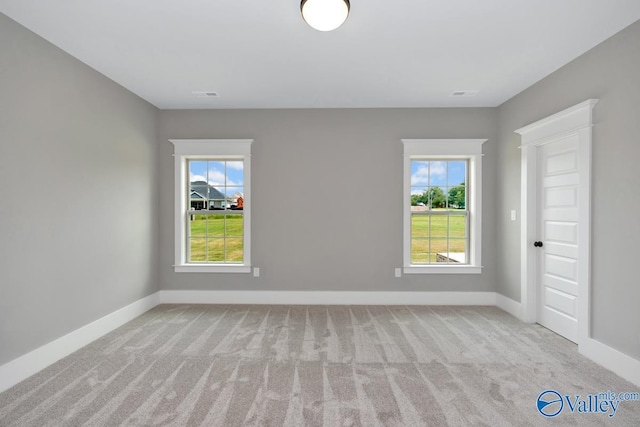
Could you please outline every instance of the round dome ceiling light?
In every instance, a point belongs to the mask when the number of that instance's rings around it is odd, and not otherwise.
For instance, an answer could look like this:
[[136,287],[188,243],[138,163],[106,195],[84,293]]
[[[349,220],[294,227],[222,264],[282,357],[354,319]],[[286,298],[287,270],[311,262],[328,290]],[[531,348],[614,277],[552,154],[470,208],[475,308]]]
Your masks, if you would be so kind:
[[344,23],[349,13],[350,7],[349,0],[302,0],[300,6],[303,19],[313,28],[320,31],[331,31],[336,29]]

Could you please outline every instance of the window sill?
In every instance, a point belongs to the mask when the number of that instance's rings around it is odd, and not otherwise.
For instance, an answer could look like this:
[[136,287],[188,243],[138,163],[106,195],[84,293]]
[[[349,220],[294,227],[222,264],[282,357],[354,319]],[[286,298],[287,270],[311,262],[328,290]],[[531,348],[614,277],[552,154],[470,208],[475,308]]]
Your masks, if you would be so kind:
[[481,266],[465,265],[428,265],[422,266],[413,265],[403,267],[403,272],[405,275],[412,274],[479,274],[483,271]]
[[251,273],[251,266],[241,265],[219,265],[197,264],[183,264],[181,265],[174,265],[174,271],[178,273],[186,273],[184,272],[193,273]]

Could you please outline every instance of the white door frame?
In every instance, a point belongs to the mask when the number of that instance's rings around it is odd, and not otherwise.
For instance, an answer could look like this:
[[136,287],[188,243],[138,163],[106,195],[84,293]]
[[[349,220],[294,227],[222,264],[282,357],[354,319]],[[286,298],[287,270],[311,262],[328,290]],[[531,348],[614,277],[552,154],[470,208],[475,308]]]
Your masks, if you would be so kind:
[[537,251],[532,242],[539,240],[538,232],[537,171],[538,148],[560,137],[578,135],[579,156],[578,160],[579,174],[578,207],[579,223],[578,238],[579,246],[578,259],[578,305],[577,309],[578,329],[578,344],[585,343],[590,336],[590,261],[591,163],[592,125],[593,108],[599,100],[591,99],[519,129],[514,132],[521,134],[521,295],[522,319],[533,324],[537,321],[536,307],[537,301]]

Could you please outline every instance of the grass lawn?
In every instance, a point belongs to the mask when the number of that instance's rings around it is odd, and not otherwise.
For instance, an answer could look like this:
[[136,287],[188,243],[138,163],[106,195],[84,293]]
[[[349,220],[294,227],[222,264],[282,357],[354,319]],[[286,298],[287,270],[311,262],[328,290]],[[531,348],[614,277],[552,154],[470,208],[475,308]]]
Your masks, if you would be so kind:
[[[196,215],[194,219],[190,224],[190,262],[218,262],[239,263],[243,262],[243,216],[239,214],[227,215]],[[462,215],[439,216],[413,215],[411,223],[412,248],[411,262],[415,264],[436,262],[436,253],[459,252],[466,252],[466,218]],[[447,229],[449,240],[449,247],[447,251]]]
[[[437,253],[458,252],[466,252],[466,217],[462,215],[457,215],[453,214],[448,216],[442,215],[413,215],[411,221],[411,236],[412,240],[411,257],[411,262],[417,264],[435,262]],[[447,236],[449,246],[447,249]]]
[[230,214],[228,215],[196,215],[190,224],[190,253],[189,262],[217,262],[240,263],[243,261],[243,214]]

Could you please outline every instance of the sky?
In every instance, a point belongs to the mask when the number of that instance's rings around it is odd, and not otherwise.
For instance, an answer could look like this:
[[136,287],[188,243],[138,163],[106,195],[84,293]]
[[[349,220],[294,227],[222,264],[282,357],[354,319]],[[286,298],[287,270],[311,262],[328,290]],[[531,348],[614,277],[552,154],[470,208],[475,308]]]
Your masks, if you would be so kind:
[[230,196],[237,192],[244,193],[243,184],[243,161],[205,161],[193,160],[189,162],[190,182],[199,181],[204,181],[215,187],[219,191],[224,194]]
[[[411,194],[421,194],[429,187],[438,186],[445,192],[450,188],[465,182],[466,170],[466,161],[433,161],[411,160]],[[189,164],[190,182],[199,181],[205,181],[223,193],[229,196],[237,192],[243,193],[243,161],[207,161],[191,160]]]
[[467,161],[433,161],[411,160],[411,194],[421,194],[429,187],[440,187],[446,193],[449,187],[453,187],[465,182],[466,170]]

